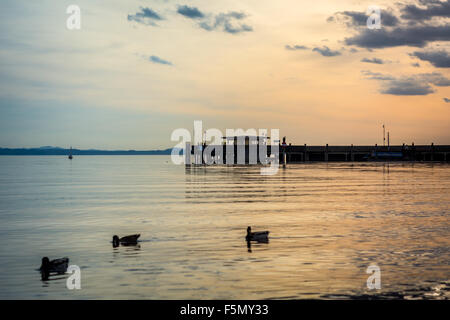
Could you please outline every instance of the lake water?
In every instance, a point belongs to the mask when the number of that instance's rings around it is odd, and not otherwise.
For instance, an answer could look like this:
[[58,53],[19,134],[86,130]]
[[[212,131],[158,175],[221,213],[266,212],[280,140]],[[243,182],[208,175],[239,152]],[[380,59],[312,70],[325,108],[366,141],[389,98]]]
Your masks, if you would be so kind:
[[[203,167],[187,169],[171,164],[169,156],[77,156],[71,161],[64,157],[53,156],[19,157],[1,156],[0,161],[0,299],[196,299],[365,298],[369,296],[380,298],[437,299],[450,298],[450,168],[449,164],[373,163],[339,163],[293,164],[273,176],[261,176],[258,167]],[[68,256],[71,264],[81,267],[81,290],[67,290],[66,285],[67,276],[57,276],[43,282],[37,269],[44,255],[51,259]],[[270,230],[270,243],[253,244],[248,248],[244,238],[249,224],[256,230]],[[112,248],[111,239],[114,234],[121,236],[140,232],[142,242],[137,246]],[[370,275],[365,272],[369,265],[378,265],[381,271],[381,290],[369,290],[365,282]]]

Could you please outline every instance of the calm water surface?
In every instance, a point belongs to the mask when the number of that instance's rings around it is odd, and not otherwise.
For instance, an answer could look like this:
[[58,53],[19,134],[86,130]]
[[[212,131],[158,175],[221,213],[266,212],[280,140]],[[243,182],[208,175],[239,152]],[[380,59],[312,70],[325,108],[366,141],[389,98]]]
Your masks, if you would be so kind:
[[[292,298],[358,298],[370,296],[381,298],[450,298],[450,166],[445,164],[324,163],[291,165],[274,176],[260,176],[258,167],[212,167],[187,169],[171,164],[169,156],[79,156],[70,161],[64,157],[17,157],[1,156],[0,164],[0,298],[63,299],[241,299]],[[41,281],[38,269],[42,256],[53,258],[66,256],[81,269],[81,290],[67,290],[66,276],[54,277],[47,281]],[[259,230],[270,230],[270,243],[247,246],[244,237],[248,224]],[[121,236],[140,232],[142,241],[138,246],[112,248],[111,239],[114,234]],[[366,268],[374,263],[381,268],[381,290],[368,290]]]

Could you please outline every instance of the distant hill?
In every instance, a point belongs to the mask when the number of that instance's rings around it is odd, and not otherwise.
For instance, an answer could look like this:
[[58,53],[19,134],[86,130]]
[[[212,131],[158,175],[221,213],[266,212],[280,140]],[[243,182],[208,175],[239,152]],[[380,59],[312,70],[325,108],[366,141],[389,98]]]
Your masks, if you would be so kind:
[[[128,150],[104,150],[90,149],[88,150],[72,149],[72,153],[74,156],[79,155],[170,155],[172,151],[172,148],[162,150],[148,150],[144,151]],[[0,148],[0,155],[68,155],[71,150],[57,147],[47,146],[35,148]]]
[[36,149],[46,150],[49,149],[56,149],[63,150],[63,149],[59,147],[47,146],[43,146]]

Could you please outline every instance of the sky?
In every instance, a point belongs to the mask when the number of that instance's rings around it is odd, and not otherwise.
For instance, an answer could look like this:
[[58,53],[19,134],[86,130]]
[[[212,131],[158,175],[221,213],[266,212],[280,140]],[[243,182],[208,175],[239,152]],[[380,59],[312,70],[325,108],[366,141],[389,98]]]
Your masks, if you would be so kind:
[[[172,131],[178,128],[193,129],[194,120],[203,120],[203,128],[277,129],[292,144],[324,145],[383,144],[383,122],[390,133],[391,143],[450,144],[450,1],[428,0],[381,1],[333,0],[306,1],[294,0],[144,0],[102,0],[38,1],[2,0],[0,7],[0,147],[36,147],[49,145],[63,147],[142,150],[167,148],[177,145],[170,138]],[[81,29],[67,29],[67,20],[72,15],[65,12],[70,4],[80,7]],[[381,8],[380,29],[367,28],[368,8],[371,4]]]

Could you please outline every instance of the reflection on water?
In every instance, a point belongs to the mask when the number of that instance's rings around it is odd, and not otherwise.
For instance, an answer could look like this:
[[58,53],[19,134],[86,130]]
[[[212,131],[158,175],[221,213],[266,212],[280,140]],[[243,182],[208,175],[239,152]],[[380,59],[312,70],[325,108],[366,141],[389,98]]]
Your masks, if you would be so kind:
[[[238,166],[196,167],[173,166],[165,156],[87,156],[68,161],[63,157],[0,157],[0,269],[0,298],[42,298],[85,299],[102,298],[197,299],[368,298],[437,299],[449,297],[450,225],[448,214],[450,199],[450,168],[447,164],[375,163],[323,163],[290,165],[273,176],[261,176],[259,167]],[[66,276],[42,282],[36,268],[44,255],[53,258],[65,256],[81,268],[81,290],[66,290]],[[142,234],[138,245],[113,248],[111,242],[112,234]],[[368,290],[366,268],[374,263],[381,268],[381,290]],[[246,227],[270,231],[269,243],[245,242]]]
[[258,245],[261,244],[268,244],[269,242],[268,238],[267,240],[262,240],[255,242],[250,241],[246,241],[247,245],[248,252],[250,253],[254,252],[252,250],[252,243],[254,246],[254,248],[258,248]]

